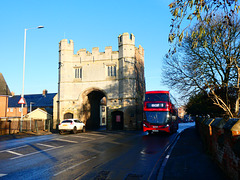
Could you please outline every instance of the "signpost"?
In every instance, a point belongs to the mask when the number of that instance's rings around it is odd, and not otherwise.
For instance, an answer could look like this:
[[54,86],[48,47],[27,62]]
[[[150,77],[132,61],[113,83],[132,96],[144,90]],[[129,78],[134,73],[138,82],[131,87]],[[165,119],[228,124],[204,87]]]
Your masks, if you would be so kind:
[[21,97],[18,103],[19,104],[26,104],[25,99],[22,97]]
[[22,132],[22,125],[23,111],[23,105],[26,104],[25,99],[22,97],[21,97],[18,103],[19,104],[21,104],[21,115],[20,128],[20,132]]

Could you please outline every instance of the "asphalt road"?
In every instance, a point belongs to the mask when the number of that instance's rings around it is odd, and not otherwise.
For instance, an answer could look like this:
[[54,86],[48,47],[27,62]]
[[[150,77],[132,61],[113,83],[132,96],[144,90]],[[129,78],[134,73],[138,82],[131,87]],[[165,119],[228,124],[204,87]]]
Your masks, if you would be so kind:
[[[0,142],[0,179],[73,179],[154,179],[157,175],[160,164],[161,158],[166,149],[174,140],[178,133],[170,135],[162,134],[149,136],[140,131],[126,132],[127,131],[108,132],[92,131],[92,132],[73,134],[68,134],[60,135],[56,134],[5,141]],[[182,124],[179,130],[180,131],[194,124]]]

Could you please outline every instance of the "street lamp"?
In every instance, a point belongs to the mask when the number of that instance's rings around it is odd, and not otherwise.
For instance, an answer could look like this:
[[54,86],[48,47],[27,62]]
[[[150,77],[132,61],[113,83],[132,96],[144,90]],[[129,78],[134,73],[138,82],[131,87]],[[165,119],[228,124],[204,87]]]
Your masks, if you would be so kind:
[[[22,92],[21,97],[23,100],[24,96],[24,86],[25,70],[25,63],[26,47],[26,34],[27,30],[32,29],[40,29],[45,27],[43,26],[39,26],[34,28],[25,29],[24,38],[24,51],[23,66],[23,77]],[[23,114],[23,104],[21,104],[21,115],[20,128],[20,132],[22,132],[22,128]]]

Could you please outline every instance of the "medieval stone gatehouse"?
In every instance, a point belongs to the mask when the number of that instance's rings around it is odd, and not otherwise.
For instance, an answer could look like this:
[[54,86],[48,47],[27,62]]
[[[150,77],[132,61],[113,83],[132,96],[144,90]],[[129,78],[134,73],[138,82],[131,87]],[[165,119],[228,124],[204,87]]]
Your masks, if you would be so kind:
[[58,96],[55,97],[54,104],[54,116],[55,128],[61,120],[68,118],[76,118],[81,120],[86,123],[87,129],[96,129],[102,126],[106,126],[109,129],[124,129],[128,130],[141,128],[143,116],[143,99],[145,91],[144,62],[144,50],[140,45],[139,48],[135,47],[135,36],[132,34],[124,33],[118,36],[118,51],[112,51],[112,47],[105,47],[105,52],[100,52],[98,47],[93,48],[91,53],[82,48],[74,55],[74,44],[72,40],[68,41],[65,39],[61,40],[59,44],[59,71]]

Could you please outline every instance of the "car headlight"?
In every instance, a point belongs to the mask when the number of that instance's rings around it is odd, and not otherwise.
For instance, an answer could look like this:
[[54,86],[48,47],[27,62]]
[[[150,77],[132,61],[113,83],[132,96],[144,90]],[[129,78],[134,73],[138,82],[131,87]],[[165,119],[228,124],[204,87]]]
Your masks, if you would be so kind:
[[144,127],[149,127],[145,124],[143,124]]

